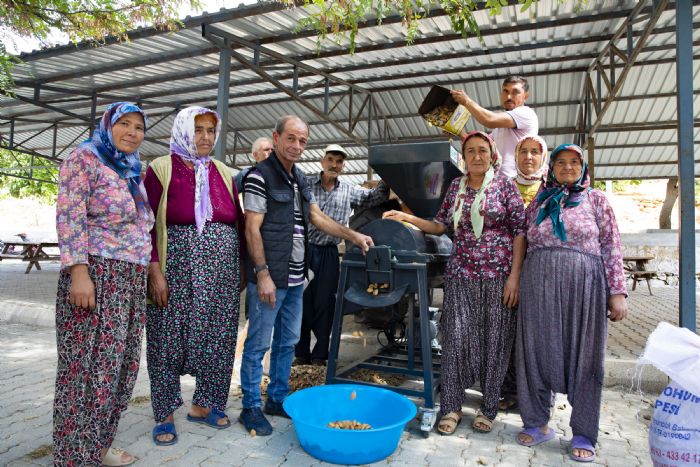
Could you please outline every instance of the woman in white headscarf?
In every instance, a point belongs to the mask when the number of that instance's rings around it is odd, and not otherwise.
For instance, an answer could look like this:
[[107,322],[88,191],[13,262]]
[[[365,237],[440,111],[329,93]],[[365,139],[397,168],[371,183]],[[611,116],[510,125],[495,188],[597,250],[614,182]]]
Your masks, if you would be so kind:
[[[526,207],[533,201],[546,177],[549,163],[549,158],[547,144],[542,138],[536,135],[527,135],[519,140],[515,148],[516,172],[515,183]],[[517,381],[515,365],[515,351],[513,348],[508,369],[501,390],[501,397],[498,408],[503,412],[514,408],[518,405],[517,394]]]
[[179,112],[174,122],[170,146],[171,154],[157,159],[149,166],[144,180],[149,201],[156,215],[156,224],[152,234],[153,247],[149,269],[149,297],[152,303],[147,306],[147,357],[152,403],[156,424],[152,434],[156,445],[171,445],[178,441],[172,413],[183,404],[180,390],[179,375],[189,374],[196,377],[196,388],[187,420],[221,429],[231,425],[224,411],[228,396],[237,336],[240,285],[244,282],[240,276],[240,263],[244,250],[244,220],[232,174],[226,165],[209,157],[215,145],[222,124],[217,112],[201,107],[189,107]]
[[515,178],[516,185],[522,197],[526,208],[536,195],[547,174],[549,158],[547,144],[539,135],[527,135],[518,141],[515,149],[516,167],[517,174]]

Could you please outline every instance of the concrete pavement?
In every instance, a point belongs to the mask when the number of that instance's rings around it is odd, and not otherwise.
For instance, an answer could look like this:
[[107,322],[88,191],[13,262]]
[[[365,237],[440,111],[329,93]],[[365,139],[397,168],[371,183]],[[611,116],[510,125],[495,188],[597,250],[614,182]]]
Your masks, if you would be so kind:
[[[52,459],[48,450],[51,444],[52,403],[55,372],[55,334],[53,330],[53,305],[58,268],[56,264],[45,264],[42,272],[33,271],[25,276],[21,263],[1,262],[0,268],[0,421],[0,465],[49,465]],[[633,386],[636,359],[642,349],[647,336],[661,319],[677,323],[678,290],[670,287],[655,287],[653,298],[644,290],[634,292],[630,297],[631,320],[621,323],[611,323],[607,359],[606,389],[603,398],[598,456],[595,465],[624,466],[650,466],[647,441],[650,404],[666,381],[665,376],[650,368],[644,369],[640,380],[644,389],[657,391],[643,393]],[[143,357],[135,391],[129,409],[122,418],[115,443],[140,457],[137,466],[169,465],[296,466],[326,465],[309,456],[300,448],[291,421],[276,417],[270,419],[276,431],[269,437],[252,437],[237,423],[223,431],[185,422],[186,406],[176,412],[176,422],[180,439],[177,445],[169,447],[154,447],[150,435],[153,424],[149,395],[149,382]],[[532,466],[579,465],[568,459],[568,440],[571,436],[568,421],[570,407],[565,398],[559,396],[551,426],[558,432],[556,439],[534,448],[525,448],[516,444],[514,437],[522,425],[517,413],[499,414],[493,432],[487,435],[474,433],[469,426],[479,403],[479,393],[470,392],[464,406],[465,418],[453,436],[440,436],[435,432],[425,440],[414,421],[408,425],[396,453],[376,465],[405,466],[458,466],[469,465]],[[232,385],[227,413],[235,420],[241,408],[240,391]],[[194,378],[182,377],[183,398],[190,401],[194,388]]]

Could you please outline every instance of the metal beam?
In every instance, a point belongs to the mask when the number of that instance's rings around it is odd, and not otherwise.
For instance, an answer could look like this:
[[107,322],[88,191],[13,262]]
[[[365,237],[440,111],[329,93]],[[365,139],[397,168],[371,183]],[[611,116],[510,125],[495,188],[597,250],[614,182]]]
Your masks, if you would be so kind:
[[[230,56],[259,75],[264,78],[271,84],[317,116],[333,126],[351,140],[363,145],[362,140],[357,137],[337,122],[308,102],[308,100],[298,96],[292,91],[280,83],[261,67],[255,65],[245,57],[238,53],[233,51],[225,44],[220,43],[222,36],[223,40],[229,39],[233,36],[225,31],[217,30],[212,31],[208,28],[204,28],[202,33],[211,41],[229,50]],[[334,76],[321,72],[320,75],[324,76],[330,80],[346,84],[344,81],[339,79]],[[313,69],[313,67],[300,63],[292,63],[308,71]],[[266,54],[270,53],[274,56],[279,56],[276,52],[269,51],[266,49],[260,48],[261,53]],[[223,102],[226,106],[227,100]],[[367,92],[365,89],[360,92]],[[241,45],[239,41],[233,41],[238,43]]]
[[[215,35],[222,39],[227,39],[231,45],[236,45],[253,50],[257,50],[262,54],[273,58],[282,63],[285,63],[293,66],[296,74],[301,69],[319,76],[323,76],[336,83],[348,86],[355,91],[363,93],[367,93],[368,91],[332,74],[306,64],[299,60],[289,57],[282,53],[263,47],[256,43],[242,38],[218,27],[204,24],[202,27],[204,36],[210,39]],[[248,58],[242,63],[247,69],[252,65],[259,69],[268,65],[267,63],[256,65],[249,63]]]
[[59,164],[63,161],[56,157],[56,158],[43,154],[24,148],[20,148],[17,146],[11,149],[1,144],[0,143],[0,148],[7,150],[11,152],[25,154],[31,156],[39,157],[50,161]]
[[[369,69],[377,67],[389,68],[400,64],[413,65],[419,62],[442,60],[479,55],[494,55],[500,53],[508,53],[533,48],[532,43],[525,46],[513,46],[497,49],[459,52],[447,55],[414,57],[375,63],[348,66],[326,70],[330,73],[345,73],[361,69]],[[118,87],[139,87],[171,80],[181,80],[187,77],[205,75],[218,73],[218,67],[214,66],[175,74],[164,77],[148,78],[144,80],[132,82]],[[569,40],[535,44],[535,48],[562,46],[591,42],[600,42],[609,39],[613,35],[603,35]],[[190,87],[183,89],[178,88],[170,90],[144,94],[142,98],[147,98],[200,91],[216,87],[216,82],[210,85]],[[257,79],[245,79],[236,81],[238,85],[259,83],[264,81]],[[201,98],[185,101],[179,101],[174,105],[184,105],[203,102]],[[674,27],[656,28],[653,34],[673,32]],[[673,45],[662,45],[646,48],[650,51],[655,50],[667,50]],[[173,105],[173,101],[161,102],[148,102],[149,104],[167,106]],[[100,101],[100,104],[112,101],[117,98],[124,100],[125,96],[110,96],[108,100]],[[370,82],[374,79],[359,80],[352,84],[359,84],[363,82]],[[319,57],[313,57],[302,56],[301,59],[314,59]],[[106,88],[95,88],[95,92],[99,93]],[[80,108],[79,104],[65,108]],[[585,54],[576,59],[587,58]],[[309,76],[308,72],[299,76]],[[392,79],[385,75],[382,79]],[[131,100],[135,100],[135,96],[131,96]],[[26,85],[32,85],[29,81]],[[289,76],[285,73],[284,78]],[[27,115],[32,113],[23,113]]]
[[[604,116],[612,105],[617,95],[620,91],[627,75],[652,32],[659,18],[668,5],[668,0],[660,0],[654,7],[652,12],[649,17],[641,35],[638,39],[621,72],[614,86],[607,96],[604,103],[600,109],[594,122],[588,130],[589,136],[592,137],[597,129],[602,125]],[[598,59],[589,66],[588,75],[595,67],[599,77],[606,72],[603,68],[597,65],[604,60],[615,40],[622,36],[627,30],[627,26],[624,22],[618,29],[611,40],[603,49]],[[630,14],[628,21],[633,21],[636,16],[641,12],[644,6],[644,2],[640,1]],[[603,100],[600,94],[600,84],[599,86],[598,105],[600,106]],[[692,29],[692,16],[688,21]],[[691,47],[691,62],[692,60],[692,45]],[[690,0],[678,0],[681,2]],[[692,44],[692,36],[689,43]]]
[[[481,36],[486,37],[511,32],[519,32],[536,29],[579,24],[594,21],[598,21],[623,17],[631,10],[622,10],[585,16],[574,16],[567,18],[561,18],[549,21],[534,22],[506,27],[492,28],[481,31]],[[147,84],[161,83],[167,80],[179,80],[184,78],[182,72],[166,77],[149,78],[146,82],[123,83],[119,88],[135,86],[143,86]],[[415,43],[417,45],[454,40],[463,40],[459,34],[453,34],[426,38],[418,38]],[[257,40],[256,44],[280,42],[280,34]],[[404,40],[382,44],[382,49],[406,46]],[[313,55],[298,56],[299,60],[311,60],[325,57]],[[32,81],[20,80],[16,84],[24,86],[32,86],[36,83]],[[212,74],[218,71],[218,67],[207,67],[205,74]],[[100,92],[111,89],[119,89],[114,87],[97,87],[95,91]],[[287,40],[298,40],[300,35],[296,34],[285,39]],[[329,56],[343,55],[345,51],[334,51]],[[371,50],[360,47],[354,52],[359,53]],[[192,76],[201,76],[200,69],[197,69]],[[155,62],[152,60],[148,63],[156,63],[161,58],[157,57]],[[426,57],[420,57],[420,61],[424,61]],[[468,51],[472,54],[476,51]],[[585,40],[590,41],[591,37]],[[609,35],[605,37],[613,37]],[[493,53],[489,51],[485,53]]]
[[219,81],[219,86],[217,96],[217,111],[222,121],[220,133],[215,150],[215,158],[220,161],[224,162],[226,154],[227,144],[229,105],[230,81],[231,59],[231,51],[228,41],[224,39],[223,47],[220,49],[219,68],[220,66]]
[[588,166],[590,182],[591,187],[595,181],[595,163],[594,150],[595,146],[593,137],[589,137],[587,141],[588,151]]
[[57,184],[57,182],[52,180],[39,179],[32,177],[22,176],[8,173],[0,172],[0,176],[20,179],[44,183]]
[[696,311],[695,216],[694,149],[693,70],[693,29],[692,20],[693,12],[691,0],[678,0],[676,7],[676,54],[677,60],[676,71],[678,131],[679,210],[680,214],[679,237],[679,325],[696,332]]

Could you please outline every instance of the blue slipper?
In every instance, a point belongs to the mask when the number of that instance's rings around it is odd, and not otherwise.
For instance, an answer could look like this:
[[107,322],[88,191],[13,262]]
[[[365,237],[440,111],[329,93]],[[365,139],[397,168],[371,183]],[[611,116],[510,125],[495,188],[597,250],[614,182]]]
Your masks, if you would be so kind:
[[[595,448],[594,447],[588,438],[578,435],[574,435],[571,441],[571,445],[570,458],[576,461],[581,462],[591,462],[595,460],[596,456]],[[588,451],[593,454],[587,457],[575,455],[573,452],[574,449],[579,449]]]
[[231,425],[230,418],[225,425],[220,425],[218,422],[222,419],[228,416],[223,412],[214,408],[212,408],[209,413],[206,417],[196,417],[189,414],[187,416],[187,420],[191,422],[203,424],[210,426],[217,429],[222,429],[227,428]]
[[[174,423],[169,422],[167,423],[162,423],[158,424],[153,428],[152,433],[152,437],[155,444],[159,446],[167,446],[177,444],[178,438]],[[160,441],[157,437],[165,434],[169,434],[174,436],[170,441]]]
[[[516,440],[520,445],[528,447],[535,446],[552,439],[555,437],[555,432],[552,428],[548,428],[547,433],[543,433],[538,427],[531,427],[525,429],[518,433]],[[521,441],[520,436],[521,434],[529,436],[533,439],[529,442]]]

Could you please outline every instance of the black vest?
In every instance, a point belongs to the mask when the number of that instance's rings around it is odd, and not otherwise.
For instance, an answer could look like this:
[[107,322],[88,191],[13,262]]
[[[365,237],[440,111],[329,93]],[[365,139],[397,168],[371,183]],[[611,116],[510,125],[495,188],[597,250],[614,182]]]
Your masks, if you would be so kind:
[[[289,264],[293,247],[294,211],[294,191],[291,179],[273,151],[269,157],[256,165],[255,169],[261,173],[266,185],[267,211],[260,229],[263,242],[264,253],[271,277],[276,287],[282,289],[288,289]],[[306,277],[308,250],[308,231],[310,203],[312,192],[304,174],[294,165],[292,169],[292,175],[298,185],[301,196],[301,208],[305,233],[304,274]],[[252,259],[246,265],[248,280],[257,284],[257,278],[253,271]]]

